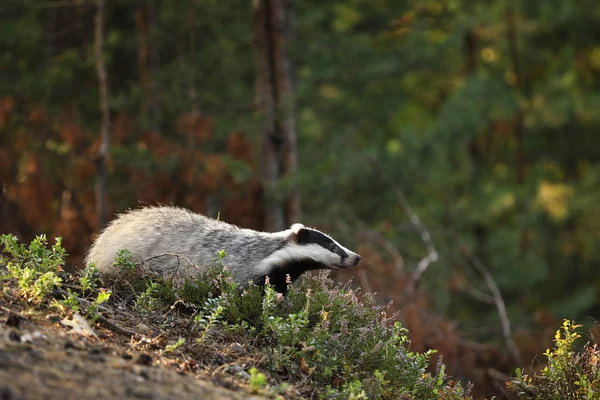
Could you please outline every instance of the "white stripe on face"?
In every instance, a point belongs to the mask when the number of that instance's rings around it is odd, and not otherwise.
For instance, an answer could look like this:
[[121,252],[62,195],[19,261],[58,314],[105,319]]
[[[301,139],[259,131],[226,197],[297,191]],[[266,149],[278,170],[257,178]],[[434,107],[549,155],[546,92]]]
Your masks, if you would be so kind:
[[[290,243],[290,244],[275,252],[261,262],[257,267],[257,272],[263,274],[267,274],[271,272],[275,266],[285,264],[294,261],[310,260],[320,263],[327,267],[341,267],[341,257],[334,253],[316,244],[301,245]],[[351,251],[349,254],[353,254]]]

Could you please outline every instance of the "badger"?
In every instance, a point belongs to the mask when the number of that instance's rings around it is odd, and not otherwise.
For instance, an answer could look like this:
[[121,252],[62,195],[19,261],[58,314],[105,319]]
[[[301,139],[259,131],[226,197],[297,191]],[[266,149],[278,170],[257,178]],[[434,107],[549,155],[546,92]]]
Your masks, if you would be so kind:
[[307,271],[321,269],[344,270],[357,265],[362,256],[344,247],[325,233],[298,223],[283,231],[270,233],[241,228],[225,222],[206,217],[183,208],[171,206],[153,206],[130,211],[119,216],[108,225],[95,240],[86,257],[86,265],[94,265],[103,274],[115,274],[120,269],[114,264],[119,250],[126,249],[132,254],[134,262],[146,265],[153,272],[172,274],[179,272],[193,276],[218,263],[218,253],[224,250],[225,256],[221,261],[227,268],[238,285],[243,286],[252,283],[263,286],[267,277],[278,293],[286,293],[288,284],[294,281]]

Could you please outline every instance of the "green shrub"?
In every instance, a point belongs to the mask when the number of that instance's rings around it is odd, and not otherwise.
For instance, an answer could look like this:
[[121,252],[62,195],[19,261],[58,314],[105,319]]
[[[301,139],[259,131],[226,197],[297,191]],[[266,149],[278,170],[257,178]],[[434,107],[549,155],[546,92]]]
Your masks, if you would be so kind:
[[205,342],[209,330],[220,328],[224,334],[233,333],[244,336],[260,347],[265,361],[259,366],[273,377],[280,376],[287,380],[307,380],[319,396],[335,399],[361,398],[388,399],[398,398],[402,395],[417,399],[457,399],[470,398],[460,384],[447,383],[442,364],[434,374],[428,373],[431,351],[421,354],[408,351],[408,331],[392,316],[385,316],[386,307],[378,306],[370,295],[361,296],[347,285],[334,284],[324,273],[316,277],[307,277],[290,286],[287,298],[276,292],[270,284],[263,288],[252,285],[242,289],[238,288],[228,271],[219,267],[207,269],[202,276],[186,280],[178,289],[171,285],[173,296],[186,303],[196,304],[198,309],[194,321],[202,328],[196,341]]
[[523,374],[520,368],[516,370],[516,377],[506,385],[509,398],[527,400],[537,400],[600,399],[600,351],[596,343],[587,343],[581,351],[575,350],[575,341],[581,337],[577,329],[582,325],[576,325],[571,321],[565,320],[561,329],[556,332],[554,349],[546,349],[545,355],[548,363],[542,370],[529,375]]
[[48,248],[48,242],[45,235],[38,236],[27,246],[20,244],[15,236],[9,234],[0,236],[0,242],[4,248],[4,252],[9,256],[1,262],[6,265],[8,273],[7,279],[15,279],[21,294],[28,302],[37,303],[41,302],[43,298],[49,295],[55,288],[60,286],[61,278],[56,274],[61,271],[66,252],[62,247],[61,238],[56,238],[55,244]]
[[[428,373],[431,351],[421,354],[408,351],[408,332],[394,317],[386,315],[386,307],[377,305],[372,296],[359,294],[347,285],[334,284],[324,272],[317,277],[307,276],[290,286],[286,297],[276,292],[271,285],[238,287],[227,269],[220,264],[206,270],[202,275],[194,278],[177,279],[148,274],[134,262],[129,252],[121,251],[115,263],[123,269],[114,284],[120,298],[139,312],[165,316],[164,310],[180,303],[184,305],[182,311],[191,313],[195,328],[190,331],[198,345],[205,346],[210,333],[221,333],[221,340],[235,334],[236,339],[259,352],[261,374],[256,369],[250,370],[250,385],[253,391],[273,395],[285,392],[291,384],[311,392],[311,396],[334,399],[461,399],[470,398],[460,384],[447,383],[443,365],[439,365],[435,374]],[[2,260],[8,272],[6,278],[18,285],[19,291],[28,301],[40,302],[51,294],[63,293],[62,302],[52,301],[64,310],[82,310],[92,320],[99,318],[98,310],[101,304],[108,301],[112,292],[99,287],[102,283],[96,270],[91,266],[77,276],[62,274],[69,286],[66,290],[61,289],[60,267],[64,260],[65,252],[59,240],[49,249],[45,236],[38,237],[27,247],[19,243],[14,236],[5,235],[0,238],[8,257]],[[192,341],[180,337],[178,341],[165,349],[166,354]],[[580,378],[581,387],[593,385]]]

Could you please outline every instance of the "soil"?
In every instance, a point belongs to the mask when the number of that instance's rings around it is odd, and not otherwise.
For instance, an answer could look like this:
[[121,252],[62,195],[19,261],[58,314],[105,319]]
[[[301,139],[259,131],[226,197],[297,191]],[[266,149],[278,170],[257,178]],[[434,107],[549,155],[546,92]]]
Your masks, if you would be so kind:
[[214,373],[218,369],[209,370],[197,367],[193,358],[182,359],[164,355],[164,346],[153,350],[152,341],[158,341],[141,335],[137,337],[115,332],[98,324],[89,324],[84,320],[66,321],[52,310],[40,310],[25,304],[23,300],[12,296],[6,291],[0,291],[0,400],[30,399],[233,399],[256,399],[261,398],[251,395],[244,384],[229,375]]

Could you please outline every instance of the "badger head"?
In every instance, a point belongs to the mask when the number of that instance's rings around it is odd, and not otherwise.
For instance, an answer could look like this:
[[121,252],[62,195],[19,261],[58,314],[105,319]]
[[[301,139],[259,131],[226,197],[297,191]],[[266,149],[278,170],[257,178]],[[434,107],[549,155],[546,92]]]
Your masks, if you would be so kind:
[[321,264],[327,268],[342,270],[356,266],[361,259],[360,255],[351,251],[340,244],[329,236],[315,229],[308,228],[300,224],[294,224],[291,228],[291,233],[289,239],[291,245],[286,249],[292,258],[309,260]]

